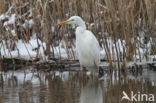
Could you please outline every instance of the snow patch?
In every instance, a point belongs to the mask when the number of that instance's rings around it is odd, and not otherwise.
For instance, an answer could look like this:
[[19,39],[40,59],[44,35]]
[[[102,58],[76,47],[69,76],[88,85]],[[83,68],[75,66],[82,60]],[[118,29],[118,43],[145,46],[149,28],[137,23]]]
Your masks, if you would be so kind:
[[9,19],[8,21],[4,22],[4,26],[11,25],[11,24],[15,24],[16,18],[16,14],[12,14]]

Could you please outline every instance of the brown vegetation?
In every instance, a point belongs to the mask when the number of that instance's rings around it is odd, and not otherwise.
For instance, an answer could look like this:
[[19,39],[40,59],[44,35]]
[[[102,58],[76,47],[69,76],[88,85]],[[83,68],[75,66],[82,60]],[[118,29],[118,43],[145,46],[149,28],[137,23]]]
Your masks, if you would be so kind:
[[[155,25],[156,19],[156,0],[27,0],[29,1],[23,0],[0,0],[0,12],[2,13],[6,12],[10,15],[15,13],[21,15],[21,18],[18,18],[15,25],[9,25],[9,28],[14,28],[17,34],[15,37],[9,34],[11,33],[4,28],[2,24],[5,20],[0,21],[0,29],[1,27],[0,34],[1,40],[6,40],[10,39],[13,41],[18,39],[22,39],[27,42],[34,33],[36,33],[37,37],[46,42],[46,47],[45,54],[49,56],[53,54],[50,48],[56,46],[63,37],[62,33],[63,34],[68,33],[67,37],[71,39],[66,39],[70,41],[70,45],[72,45],[72,39],[74,38],[73,34],[73,30],[71,30],[67,25],[62,28],[54,27],[55,31],[52,31],[51,28],[57,22],[69,18],[70,16],[77,15],[81,16],[85,20],[89,30],[93,31],[106,52],[108,62],[112,62],[114,57],[111,53],[108,45],[107,38],[110,37],[113,39],[115,47],[113,48],[117,53],[117,61],[128,61],[132,60],[133,56],[138,48],[136,45],[141,45],[140,42],[136,38],[141,37],[140,32],[144,32],[145,41],[148,42],[150,41],[150,37],[153,37],[154,44],[153,45],[153,49],[152,53],[156,53],[155,47],[156,45],[156,23]],[[121,59],[120,52],[119,47],[117,43],[118,39],[125,40],[126,44],[125,48],[123,48],[124,53]],[[35,24],[30,28],[24,29],[20,24],[24,23],[25,20],[30,20],[30,19],[34,20]],[[123,41],[120,42],[124,45]]]

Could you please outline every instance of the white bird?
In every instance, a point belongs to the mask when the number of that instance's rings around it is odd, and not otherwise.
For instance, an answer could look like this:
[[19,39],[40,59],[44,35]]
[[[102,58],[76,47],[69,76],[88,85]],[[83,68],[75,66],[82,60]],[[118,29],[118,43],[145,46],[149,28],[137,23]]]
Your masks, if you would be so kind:
[[73,16],[69,18],[70,19],[64,21],[57,24],[56,25],[68,24],[72,24],[76,25],[76,32],[75,30],[76,38],[76,50],[78,55],[79,63],[80,61],[81,70],[84,66],[85,67],[92,72],[98,71],[99,66],[100,62],[100,48],[98,40],[96,38],[92,32],[86,29],[86,27],[85,23],[81,17],[77,16]]

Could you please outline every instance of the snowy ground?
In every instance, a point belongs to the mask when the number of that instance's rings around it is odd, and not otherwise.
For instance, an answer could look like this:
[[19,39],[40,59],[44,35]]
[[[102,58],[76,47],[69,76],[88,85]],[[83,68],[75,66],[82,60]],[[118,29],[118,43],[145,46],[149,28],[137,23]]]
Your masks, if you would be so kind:
[[[47,60],[47,58],[44,53],[46,46],[45,42],[41,42],[38,38],[38,40],[34,37],[33,37],[28,41],[30,42],[25,42],[21,40],[14,41],[15,45],[16,45],[16,49],[15,50],[11,50],[7,48],[6,43],[11,45],[12,44],[8,41],[2,41],[0,44],[1,50],[0,48],[0,53],[2,57],[7,58],[16,58],[28,60],[32,60],[36,58],[36,57],[40,59],[41,60]],[[66,45],[64,41],[60,42],[59,46],[55,47],[54,46],[54,50],[55,58],[70,59],[78,58],[76,56],[76,50],[73,46],[73,49],[75,57],[73,57],[73,54],[69,53],[66,48],[63,47],[66,47],[61,45]],[[150,49],[146,50],[141,48],[139,48],[142,61],[143,62],[147,61],[144,54],[147,52],[150,52]],[[109,39],[108,41],[110,48],[109,46],[112,55],[117,53],[116,52],[114,48],[113,50],[114,47],[114,44],[113,44],[111,39]],[[123,52],[123,48],[121,44],[121,40],[118,40],[117,43],[119,47],[121,56],[122,56]],[[106,58],[106,54],[104,49],[101,48],[101,59],[105,59]],[[152,61],[155,57],[156,59],[156,55],[148,55],[148,62]],[[138,58],[139,60],[139,53],[136,54],[138,55],[134,56],[134,58],[135,62]],[[39,48],[37,51],[36,48]],[[116,56],[114,59],[116,60]],[[138,51],[137,49],[136,53]],[[52,51],[52,48],[51,49]]]
[[[45,54],[46,47],[46,43],[43,41],[42,41],[35,36],[36,34],[34,33],[30,39],[30,40],[26,42],[26,41],[19,39],[18,41],[17,39],[15,40],[7,39],[9,40],[4,40],[0,38],[0,56],[3,58],[16,58],[28,60],[39,59],[43,61],[47,61],[49,59],[48,58]],[[23,24],[18,24],[17,19],[23,18],[22,17],[21,15],[13,14],[8,14],[8,12],[7,12],[3,14],[0,14],[0,21],[3,21],[2,24],[6,31],[6,32],[10,33],[12,38],[16,37],[17,35],[15,28],[16,29],[15,25],[19,25],[24,28],[26,29],[30,29],[35,23],[33,19],[26,19]],[[151,50],[152,40],[145,44],[144,43],[144,32],[140,32],[140,34],[143,34],[143,36],[136,38],[138,42],[138,43],[135,44],[136,48],[135,53],[133,56],[133,61],[135,62],[139,61],[138,63],[142,62],[143,63],[148,62],[152,62],[155,58],[156,60],[156,54],[154,55],[149,55],[151,54]],[[66,43],[63,39],[59,44],[58,46],[53,47],[53,50],[51,47],[51,52],[53,51],[54,56],[55,54],[55,58],[62,59],[69,59],[74,60],[72,59],[77,59],[76,52],[76,50],[74,46],[72,47],[72,51],[70,48],[66,48]],[[112,57],[113,60],[117,60],[117,53],[115,48],[115,44],[117,45],[119,55],[122,59],[125,55],[126,49],[126,44],[125,40],[122,40],[118,39],[115,43],[112,38],[108,36],[106,41],[108,44],[109,51],[112,56]],[[101,59],[107,59],[106,55],[106,51],[104,48],[104,44],[102,44],[101,50],[100,55],[101,53]],[[30,9],[28,17],[31,17],[32,13],[32,12]],[[55,28],[51,27],[52,31],[55,31]],[[13,49],[10,48],[14,45],[16,47]],[[3,34],[1,34],[2,36],[3,38]]]

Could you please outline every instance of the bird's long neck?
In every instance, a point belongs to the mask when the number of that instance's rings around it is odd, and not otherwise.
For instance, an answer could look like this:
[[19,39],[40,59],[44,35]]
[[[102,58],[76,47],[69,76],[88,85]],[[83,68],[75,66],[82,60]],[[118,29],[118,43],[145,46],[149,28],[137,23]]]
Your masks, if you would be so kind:
[[78,25],[78,27],[80,27],[84,29],[85,30],[86,30],[86,26],[84,20],[82,23],[81,21]]
[[75,32],[76,34],[76,39],[78,39],[82,37],[84,37],[84,35],[83,35],[86,29],[86,25],[82,25],[77,27]]
[[82,37],[83,37],[82,33],[83,35],[86,29],[86,27],[85,22],[80,22],[82,23],[79,23],[77,28],[76,29],[75,34],[76,32],[76,39],[78,39]]
[[86,25],[84,24],[77,26],[80,27],[84,29],[85,31],[86,29]]

